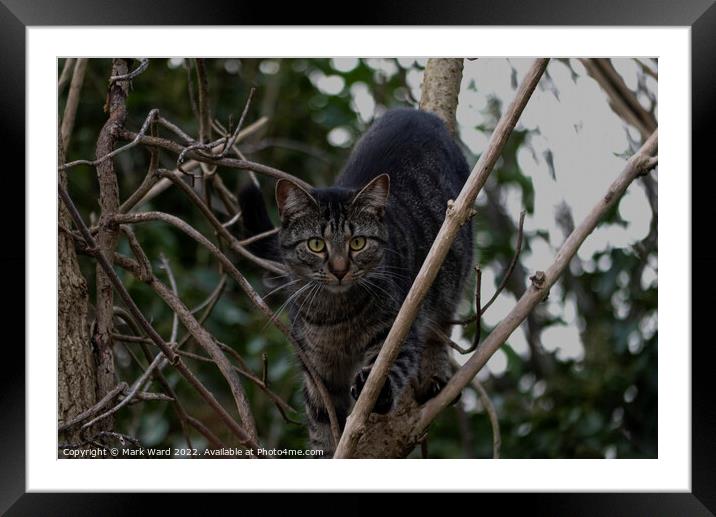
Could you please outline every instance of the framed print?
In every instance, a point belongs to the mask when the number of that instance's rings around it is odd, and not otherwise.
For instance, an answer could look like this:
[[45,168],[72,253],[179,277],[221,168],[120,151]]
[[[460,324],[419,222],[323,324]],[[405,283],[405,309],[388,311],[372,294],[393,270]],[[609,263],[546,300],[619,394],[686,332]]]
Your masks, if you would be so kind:
[[647,2],[600,6],[505,4],[485,10],[416,8],[412,16],[385,8],[378,25],[265,26],[266,16],[258,5],[249,22],[235,7],[209,8],[66,4],[61,8],[5,1],[0,11],[4,32],[4,143],[14,158],[25,139],[22,183],[26,201],[24,237],[20,236],[15,196],[7,196],[8,279],[15,282],[25,270],[25,351],[7,345],[8,373],[3,378],[2,510],[17,515],[40,513],[60,504],[79,514],[127,501],[122,495],[73,495],[66,492],[386,492],[530,492],[506,503],[541,508],[543,513],[603,514],[616,506],[625,514],[711,514],[716,506],[709,348],[693,330],[710,306],[691,297],[692,278],[706,284],[712,257],[705,245],[709,188],[692,188],[692,171],[710,171],[707,151],[714,111],[712,69],[716,10],[709,2],[691,2],[671,12]]

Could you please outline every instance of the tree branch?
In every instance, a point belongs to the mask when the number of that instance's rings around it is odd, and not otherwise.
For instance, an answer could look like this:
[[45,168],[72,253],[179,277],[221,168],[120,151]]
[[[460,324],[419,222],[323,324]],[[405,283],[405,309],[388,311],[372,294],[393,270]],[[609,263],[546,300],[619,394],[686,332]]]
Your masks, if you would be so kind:
[[74,65],[76,60],[75,58],[66,58],[64,63],[63,68],[58,80],[58,96],[61,94],[65,86],[70,79],[70,77],[74,69]]
[[282,264],[258,257],[246,249],[216,217],[210,209],[193,189],[182,180],[174,175],[170,170],[159,169],[158,173],[161,177],[166,178],[173,182],[179,189],[183,191],[200,210],[221,237],[226,240],[233,251],[269,271],[279,274],[284,274],[286,271]]
[[256,448],[258,445],[221,405],[211,393],[182,361],[181,357],[165,342],[143,315],[115,272],[105,254],[98,246],[64,187],[60,184],[58,188],[60,197],[70,213],[73,221],[80,231],[103,271],[108,277],[112,285],[117,291],[132,315],[147,335],[158,347],[177,370],[197,391],[227,425],[243,445]]
[[643,108],[632,92],[626,85],[623,79],[614,68],[609,59],[600,58],[598,59],[584,59],[580,60],[592,77],[597,81],[608,96],[610,105],[615,112],[628,123],[638,129],[643,138],[647,138],[657,127],[657,122],[653,115]]
[[[202,234],[179,218],[169,214],[158,212],[145,212],[132,214],[116,214],[115,223],[126,224],[132,224],[147,221],[158,220],[171,224],[202,245],[219,260],[227,273],[236,281],[252,302],[290,341],[298,357],[310,375],[320,393],[327,410],[331,424],[331,428],[337,442],[340,435],[337,417],[331,398],[312,364],[291,331],[282,321],[278,319],[261,297],[235,266],[221,251]],[[131,263],[124,266],[131,268]]]
[[[196,150],[190,150],[184,155],[188,158],[204,163],[213,164],[230,168],[248,170],[278,179],[287,179],[297,184],[306,189],[312,188],[308,183],[281,170],[246,160],[237,159],[228,157],[220,158],[208,156]],[[186,147],[167,139],[139,134],[124,130],[119,133],[120,138],[131,141],[135,140],[143,145],[148,146],[158,147],[179,155],[186,150]]]
[[[114,374],[114,362],[111,333],[113,325],[113,291],[111,281],[99,263],[96,267],[96,297],[95,306],[96,310],[95,331],[93,338],[96,348],[97,365],[98,397],[102,397],[111,390],[115,383]],[[101,252],[106,256],[111,256],[116,246],[118,236],[116,227],[107,224],[119,208],[119,188],[113,161],[108,159],[98,163],[96,167],[99,186],[99,204],[100,208],[99,229],[97,236],[97,244]],[[102,157],[111,154],[117,138],[117,131],[124,125],[127,115],[126,102],[128,91],[128,82],[110,84],[105,108],[109,115],[98,137],[96,148],[96,157]],[[112,76],[126,74],[128,69],[127,59],[113,59]]]
[[79,103],[80,93],[84,79],[89,59],[81,58],[76,60],[63,116],[60,131],[63,149],[67,152],[69,145]]
[[606,211],[613,206],[633,181],[651,167],[653,162],[650,158],[656,151],[658,146],[658,135],[655,131],[636,154],[629,159],[625,168],[610,186],[607,192],[592,209],[583,221],[568,237],[557,254],[554,261],[545,272],[538,271],[532,278],[532,284],[510,312],[494,329],[479,348],[452,378],[440,393],[423,406],[416,433],[424,431],[437,414],[448,405],[473,378],[497,349],[503,344],[514,330],[543,299],[550,288],[567,266],[587,236],[594,230]]
[[371,410],[384,383],[390,367],[397,356],[401,346],[417,314],[421,303],[433,282],[461,226],[469,219],[476,196],[485,183],[491,171],[547,65],[548,59],[541,58],[534,62],[517,92],[515,98],[499,121],[493,133],[487,148],[472,171],[455,202],[448,203],[446,218],[396,318],[373,366],[363,389],[348,420],[335,454],[335,458],[346,458],[352,456]]

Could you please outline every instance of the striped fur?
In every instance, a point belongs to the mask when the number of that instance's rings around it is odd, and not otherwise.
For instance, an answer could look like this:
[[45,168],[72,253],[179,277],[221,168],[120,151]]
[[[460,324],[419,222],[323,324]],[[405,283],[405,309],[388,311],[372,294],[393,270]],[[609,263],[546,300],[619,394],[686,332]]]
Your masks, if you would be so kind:
[[[283,223],[278,238],[282,260],[291,271],[286,286],[292,329],[330,393],[342,427],[399,309],[443,221],[448,200],[456,198],[469,172],[466,160],[440,120],[433,115],[406,108],[385,112],[359,141],[333,187],[306,192],[284,179],[277,184],[277,202]],[[386,414],[406,387],[411,384],[419,401],[427,399],[448,379],[447,349],[431,329],[449,333],[449,325],[472,264],[472,234],[469,222],[461,229],[390,372],[374,410]],[[332,454],[335,444],[331,443],[327,411],[310,379],[305,375],[305,398],[311,446]],[[357,251],[351,249],[351,238],[364,238],[363,247]],[[311,239],[319,239],[324,247],[320,252],[310,249]]]

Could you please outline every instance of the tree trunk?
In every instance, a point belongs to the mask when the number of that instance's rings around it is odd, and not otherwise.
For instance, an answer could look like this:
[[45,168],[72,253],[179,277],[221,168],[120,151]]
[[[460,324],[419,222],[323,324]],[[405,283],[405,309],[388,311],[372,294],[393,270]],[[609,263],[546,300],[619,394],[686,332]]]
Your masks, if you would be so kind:
[[456,112],[463,69],[463,59],[440,59],[430,58],[427,63],[424,74],[421,90],[420,109],[437,115],[445,122],[451,134],[455,136],[456,128]]
[[[97,401],[97,379],[93,354],[89,336],[88,313],[88,290],[86,280],[81,274],[75,250],[74,238],[61,230],[58,237],[58,420],[60,424],[67,422],[94,405]],[[59,434],[59,443],[77,443],[81,442],[78,429],[70,429]],[[64,228],[68,229],[72,227],[71,219],[63,203],[59,203],[59,224]],[[60,171],[59,181],[66,187],[67,180],[65,171]],[[63,148],[59,141],[59,163],[64,163]]]

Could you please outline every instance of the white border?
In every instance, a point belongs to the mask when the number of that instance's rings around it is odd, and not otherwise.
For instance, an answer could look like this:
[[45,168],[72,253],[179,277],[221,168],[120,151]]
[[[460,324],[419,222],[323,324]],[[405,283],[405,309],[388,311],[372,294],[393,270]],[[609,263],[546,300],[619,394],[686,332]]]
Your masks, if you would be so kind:
[[[27,491],[66,490],[120,491],[133,490],[356,490],[601,491],[690,491],[690,419],[690,166],[690,28],[272,28],[151,28],[83,28],[27,27],[27,219],[28,223],[27,254]],[[663,346],[659,349],[658,460],[429,460],[419,461],[363,460],[322,461],[306,460],[225,461],[201,460],[154,461],[150,460],[80,461],[56,460],[56,425],[56,230],[48,221],[55,221],[57,202],[55,177],[56,137],[56,58],[60,56],[225,56],[227,51],[236,56],[607,56],[659,56],[660,179],[660,294],[659,332]]]

